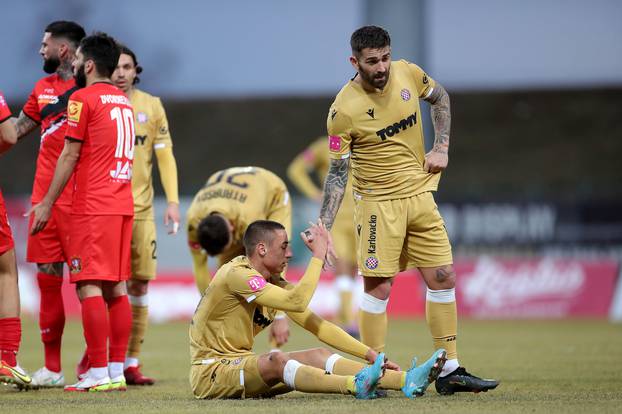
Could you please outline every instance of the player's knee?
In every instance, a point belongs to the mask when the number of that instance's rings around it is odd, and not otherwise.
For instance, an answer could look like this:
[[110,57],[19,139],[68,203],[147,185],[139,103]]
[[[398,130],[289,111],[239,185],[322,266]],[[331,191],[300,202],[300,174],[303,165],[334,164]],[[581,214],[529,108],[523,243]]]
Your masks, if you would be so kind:
[[283,352],[279,351],[274,351],[274,352],[269,353],[268,358],[271,363],[271,364],[277,371],[282,372],[286,364],[290,359],[289,355]]
[[326,348],[320,347],[322,348],[317,348],[313,349],[313,351],[320,359],[324,360],[330,357],[334,352],[333,352]]
[[145,296],[148,292],[148,281],[138,280],[128,280],[127,285],[127,293],[132,296]]
[[439,288],[444,289],[451,289],[455,287],[456,278],[456,274],[452,265],[445,265],[447,266],[442,266],[436,269],[435,274],[435,281],[439,286]]
[[364,292],[376,298],[376,299],[385,300],[389,298],[391,291],[393,278],[375,278],[366,277],[364,280]]

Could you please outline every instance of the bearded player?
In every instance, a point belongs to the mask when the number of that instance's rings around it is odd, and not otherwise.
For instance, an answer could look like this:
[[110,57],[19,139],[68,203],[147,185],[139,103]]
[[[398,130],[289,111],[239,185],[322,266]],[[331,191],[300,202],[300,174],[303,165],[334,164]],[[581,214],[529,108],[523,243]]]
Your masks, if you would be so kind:
[[124,374],[128,384],[137,385],[152,385],[156,380],[145,376],[141,373],[138,359],[148,323],[148,284],[156,275],[156,227],[154,222],[152,172],[154,157],[156,158],[162,186],[165,192],[168,204],[164,219],[165,226],[172,224],[168,234],[176,234],[179,226],[179,205],[176,161],[173,154],[172,143],[166,114],[159,98],[142,91],[135,86],[140,81],[138,76],[142,70],[133,51],[124,45],[120,45],[121,53],[117,67],[112,77],[113,83],[126,93],[134,109],[136,134],[133,165],[132,186],[134,201],[134,218],[132,242],[132,268],[131,277],[128,281],[128,294],[132,309],[132,332],[129,342]]
[[[50,75],[43,78],[36,83],[15,124],[19,139],[41,125],[40,144],[31,199],[32,206],[41,202],[51,182],[57,160],[63,148],[67,126],[67,117],[66,113],[68,98],[77,89],[71,66],[79,43],[85,35],[84,29],[78,23],[67,21],[56,21],[49,24],[45,29],[39,52],[43,59],[43,70]],[[63,280],[63,263],[67,261],[67,237],[74,179],[70,178],[69,183],[53,205],[50,221],[44,230],[36,234],[28,234],[27,261],[37,263],[37,280],[40,291],[39,323],[45,358],[44,366],[33,374],[33,387],[62,387],[65,381],[61,365],[61,343],[65,322],[63,299],[61,292]]]
[[43,229],[50,218],[52,205],[59,196],[75,170],[75,183],[69,228],[69,247],[70,281],[76,284],[82,310],[82,320],[90,368],[76,384],[64,387],[66,391],[98,391],[125,390],[124,364],[131,327],[131,311],[127,295],[126,282],[130,273],[132,225],[134,211],[131,185],[132,163],[134,148],[134,115],[128,98],[112,84],[111,77],[118,63],[120,52],[115,40],[102,32],[83,38],[77,51],[73,67],[77,85],[84,88],[71,94],[68,105],[68,125],[64,147],[58,161],[50,187],[41,202],[31,209],[33,216],[31,232],[35,234]]
[[[450,242],[433,196],[437,188],[441,172],[447,167],[450,125],[450,106],[447,91],[417,66],[404,60],[391,62],[390,34],[378,26],[364,26],[351,35],[352,55],[349,60],[357,73],[340,91],[329,111],[327,122],[331,163],[325,184],[320,218],[331,228],[344,193],[350,168],[352,172],[355,203],[355,220],[357,227],[357,261],[364,283],[364,293],[360,308],[360,328],[362,341],[379,352],[384,349],[387,331],[386,311],[394,276],[401,271],[417,268],[427,286],[426,317],[435,348],[446,348],[448,360],[435,385],[438,392],[445,395],[463,391],[478,392],[496,388],[499,381],[481,379],[469,373],[459,364],[457,350],[457,312],[455,296],[455,275]],[[435,136],[433,149],[425,154],[419,100],[430,102]]]

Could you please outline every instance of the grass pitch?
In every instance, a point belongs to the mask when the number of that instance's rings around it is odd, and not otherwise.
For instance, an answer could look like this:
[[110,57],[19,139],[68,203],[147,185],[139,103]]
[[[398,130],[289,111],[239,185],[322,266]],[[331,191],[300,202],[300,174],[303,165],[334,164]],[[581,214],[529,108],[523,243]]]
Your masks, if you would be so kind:
[[[131,387],[126,393],[77,394],[54,390],[18,392],[8,387],[0,387],[0,406],[4,412],[37,413],[62,413],[127,412],[144,414],[159,412],[197,413],[214,412],[241,413],[291,413],[346,412],[357,413],[399,412],[436,413],[441,412],[466,413],[583,412],[620,412],[622,405],[622,326],[599,321],[461,321],[458,342],[461,363],[475,375],[499,378],[502,384],[495,390],[487,393],[444,396],[436,394],[433,384],[423,398],[408,401],[399,392],[389,392],[389,398],[370,401],[358,401],[348,396],[292,393],[269,400],[217,401],[198,401],[193,398],[188,383],[189,360],[186,322],[150,326],[143,351],[144,372],[159,381],[152,387]],[[389,357],[405,368],[414,354],[426,359],[433,349],[425,321],[392,320],[390,324],[387,351]],[[23,343],[19,357],[21,365],[32,372],[43,365],[43,353],[36,322],[31,319],[23,319]],[[67,382],[75,382],[74,367],[84,347],[80,324],[74,320],[66,325],[63,347],[63,366]],[[291,339],[285,350],[296,350],[319,346],[318,340],[293,325]],[[257,352],[267,351],[267,340],[264,332],[257,340]]]

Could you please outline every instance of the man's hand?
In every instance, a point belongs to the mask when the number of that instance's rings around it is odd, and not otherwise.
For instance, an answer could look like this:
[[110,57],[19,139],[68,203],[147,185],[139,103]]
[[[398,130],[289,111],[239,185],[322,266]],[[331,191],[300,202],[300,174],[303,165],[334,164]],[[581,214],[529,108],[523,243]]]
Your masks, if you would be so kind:
[[288,322],[286,318],[274,319],[274,321],[270,327],[269,337],[274,340],[275,345],[279,348],[288,342],[289,334],[290,334]]
[[180,220],[179,215],[179,208],[178,203],[173,202],[169,202],[166,212],[164,216],[164,223],[167,228],[170,221],[173,227],[168,229],[168,234],[176,234],[179,228],[179,224]]
[[34,213],[32,226],[30,230],[32,235],[37,233],[44,229],[51,215],[51,205],[45,202],[41,202],[32,207],[24,216],[27,217]]
[[312,253],[313,256],[322,260],[327,260],[327,256],[329,249],[329,244],[332,248],[332,238],[330,233],[319,218],[317,224],[309,223],[312,225],[307,229],[301,233],[301,237],[304,243]]
[[[401,368],[397,364],[392,361],[385,359],[384,369],[394,370],[397,371],[401,371]],[[370,348],[367,353],[365,357],[367,361],[372,365],[375,361],[378,355],[374,350]]]
[[424,171],[431,173],[437,173],[445,170],[448,164],[448,158],[447,147],[442,146],[438,145],[440,146],[434,148],[425,155]]

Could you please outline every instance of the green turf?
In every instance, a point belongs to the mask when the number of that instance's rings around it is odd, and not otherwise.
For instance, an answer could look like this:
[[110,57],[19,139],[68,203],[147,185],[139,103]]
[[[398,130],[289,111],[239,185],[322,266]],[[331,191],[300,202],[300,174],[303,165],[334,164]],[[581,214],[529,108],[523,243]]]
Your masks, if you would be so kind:
[[[404,399],[399,392],[391,392],[386,400],[358,401],[348,396],[293,393],[270,400],[218,401],[198,401],[193,399],[188,384],[188,366],[187,327],[184,322],[150,326],[143,353],[144,372],[158,379],[158,383],[151,387],[132,387],[125,393],[86,394],[64,393],[60,390],[17,392],[7,387],[0,387],[0,407],[4,412],[35,413],[41,412],[54,413],[130,412],[135,413],[169,412],[286,413],[350,412],[354,414],[385,412],[521,413],[528,412],[564,413],[573,412],[620,412],[622,405],[622,326],[589,320],[555,322],[527,321],[461,322],[459,339],[460,361],[475,374],[498,378],[503,381],[497,390],[480,394],[458,394],[447,397],[437,395],[432,386],[424,397],[412,401]],[[432,351],[425,321],[391,321],[387,351],[389,356],[404,367],[415,353],[425,358]],[[42,365],[43,357],[36,324],[28,319],[23,322],[23,341],[19,357],[22,366],[33,371]],[[77,322],[67,324],[64,338],[63,361],[67,380],[74,381],[73,370],[83,347],[81,328]],[[319,346],[314,338],[298,329],[293,329],[291,342],[284,350],[295,350]],[[266,337],[263,333],[258,339],[257,351],[261,352],[267,349]]]

